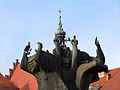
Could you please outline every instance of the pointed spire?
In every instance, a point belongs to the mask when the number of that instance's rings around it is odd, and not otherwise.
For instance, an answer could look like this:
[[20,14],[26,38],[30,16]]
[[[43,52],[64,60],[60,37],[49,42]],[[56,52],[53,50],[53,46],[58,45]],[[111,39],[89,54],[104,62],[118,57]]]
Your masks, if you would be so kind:
[[61,12],[62,12],[60,8],[59,11],[59,27],[60,25],[62,29],[61,17]]
[[62,12],[60,8],[59,10],[59,23],[57,31],[55,34],[55,36],[65,36],[66,33],[63,31],[61,20],[61,12]]

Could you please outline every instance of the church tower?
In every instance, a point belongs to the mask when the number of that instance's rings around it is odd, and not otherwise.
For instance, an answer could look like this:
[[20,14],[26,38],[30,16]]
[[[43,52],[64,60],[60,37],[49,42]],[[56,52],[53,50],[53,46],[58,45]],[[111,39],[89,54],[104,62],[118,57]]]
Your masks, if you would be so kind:
[[59,41],[61,45],[61,46],[65,46],[65,37],[66,33],[67,32],[63,31],[61,20],[61,10],[59,10],[59,22],[57,32],[55,32],[55,37],[58,41],[59,39]]

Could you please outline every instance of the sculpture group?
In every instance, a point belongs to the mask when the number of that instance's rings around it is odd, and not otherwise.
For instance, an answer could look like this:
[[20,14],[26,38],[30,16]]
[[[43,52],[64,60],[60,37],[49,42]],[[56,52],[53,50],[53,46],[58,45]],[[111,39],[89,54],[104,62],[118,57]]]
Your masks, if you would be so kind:
[[[108,69],[106,65],[104,65],[105,61],[105,58],[102,50],[98,40],[97,41],[97,37],[95,40],[95,44],[97,48],[97,55],[96,57],[92,57],[88,54],[85,52],[79,50],[77,46],[78,45],[78,41],[76,38],[76,36],[75,35],[71,41],[70,38],[66,39],[65,38],[66,33],[63,30],[61,20],[61,15],[59,18],[59,26],[56,33],[55,32],[55,37],[53,41],[54,41],[55,47],[52,54],[47,51],[46,52],[42,50],[43,46],[42,43],[38,42],[38,49],[37,49],[35,54],[29,57],[28,58],[29,51],[28,53],[30,46],[29,48],[24,50],[23,57],[21,63],[21,69],[22,69],[34,75],[38,83],[38,90],[88,90],[89,86],[89,84],[98,80],[99,80],[98,73],[99,72],[105,71],[106,73],[108,70]],[[70,50],[70,48],[66,46],[65,42],[71,42],[72,46],[72,50]]]

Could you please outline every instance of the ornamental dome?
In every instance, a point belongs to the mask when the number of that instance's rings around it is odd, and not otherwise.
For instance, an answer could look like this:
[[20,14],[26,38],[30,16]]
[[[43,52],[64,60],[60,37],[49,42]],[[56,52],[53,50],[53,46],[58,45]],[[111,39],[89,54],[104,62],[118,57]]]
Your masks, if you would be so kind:
[[65,36],[66,35],[65,31],[63,31],[61,20],[61,15],[59,18],[59,25],[57,31],[56,33],[55,31],[55,36]]

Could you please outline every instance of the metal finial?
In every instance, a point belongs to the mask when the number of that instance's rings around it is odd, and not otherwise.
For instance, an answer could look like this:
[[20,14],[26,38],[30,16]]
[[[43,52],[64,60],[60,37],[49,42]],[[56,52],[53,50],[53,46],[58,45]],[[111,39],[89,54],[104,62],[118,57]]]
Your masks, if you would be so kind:
[[58,10],[59,14],[60,16],[62,11],[61,10],[61,9]]

